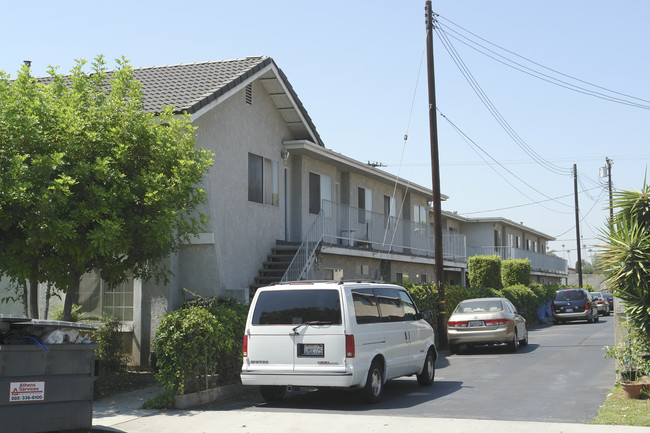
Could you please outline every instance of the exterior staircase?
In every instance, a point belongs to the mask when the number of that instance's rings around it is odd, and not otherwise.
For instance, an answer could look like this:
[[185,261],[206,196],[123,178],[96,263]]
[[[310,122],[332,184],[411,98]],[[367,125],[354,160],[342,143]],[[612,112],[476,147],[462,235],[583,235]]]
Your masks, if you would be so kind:
[[263,266],[259,271],[253,282],[250,286],[251,292],[251,297],[257,288],[280,282],[286,271],[291,263],[301,244],[292,244],[278,241],[275,246],[271,249],[271,253],[267,257],[266,261],[263,262]]

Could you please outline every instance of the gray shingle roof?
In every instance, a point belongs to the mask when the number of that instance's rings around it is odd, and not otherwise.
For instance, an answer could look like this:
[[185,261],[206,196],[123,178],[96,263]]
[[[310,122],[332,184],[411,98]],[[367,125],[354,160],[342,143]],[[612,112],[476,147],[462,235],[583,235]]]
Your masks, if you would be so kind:
[[[279,76],[289,93],[306,124],[305,128],[311,132],[311,137],[317,144],[324,146],[310,117],[284,74],[275,64],[271,57],[263,56],[256,56],[237,59],[137,68],[133,69],[134,78],[141,83],[143,94],[144,111],[154,113],[162,112],[163,107],[172,105],[175,112],[193,114],[203,107],[207,105],[270,65],[274,65],[278,72]],[[38,79],[48,85],[52,80],[48,77]],[[109,77],[111,72],[107,71]]]
[[144,94],[144,110],[148,112],[160,112],[164,106],[172,105],[177,112],[185,111],[191,114],[214,100],[272,62],[270,57],[248,57],[240,59],[139,68],[133,70],[134,77],[141,83]]

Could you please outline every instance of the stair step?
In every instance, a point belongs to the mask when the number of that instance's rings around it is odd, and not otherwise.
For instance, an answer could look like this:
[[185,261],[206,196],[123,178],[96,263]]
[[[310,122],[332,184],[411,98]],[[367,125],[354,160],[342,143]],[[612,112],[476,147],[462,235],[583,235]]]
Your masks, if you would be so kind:
[[282,269],[264,269],[259,271],[259,275],[265,277],[274,277],[276,276],[283,277],[286,271],[286,268]]

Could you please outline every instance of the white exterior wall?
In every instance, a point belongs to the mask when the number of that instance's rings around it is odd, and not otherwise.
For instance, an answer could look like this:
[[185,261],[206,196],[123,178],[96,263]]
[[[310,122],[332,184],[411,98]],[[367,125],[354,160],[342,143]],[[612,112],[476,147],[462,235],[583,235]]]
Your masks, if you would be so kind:
[[[179,284],[203,295],[216,295],[217,290],[247,289],[276,240],[284,238],[284,171],[285,167],[281,157],[282,141],[293,137],[269,96],[259,82],[254,81],[252,105],[246,103],[243,89],[194,121],[198,145],[214,152],[214,163],[204,182],[208,196],[207,213],[211,217],[204,242],[196,246],[195,251],[189,249],[179,254]],[[248,201],[248,153],[279,162],[279,206],[266,205]]]

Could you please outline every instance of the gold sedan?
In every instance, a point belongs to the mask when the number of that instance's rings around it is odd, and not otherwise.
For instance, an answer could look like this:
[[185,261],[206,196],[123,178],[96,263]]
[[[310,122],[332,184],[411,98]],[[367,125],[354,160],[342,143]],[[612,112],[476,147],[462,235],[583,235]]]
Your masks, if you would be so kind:
[[507,298],[476,298],[462,301],[456,308],[448,320],[447,329],[448,342],[452,353],[459,353],[461,344],[466,344],[469,348],[475,345],[494,344],[506,344],[511,352],[515,352],[520,345],[524,346],[528,344],[528,332],[525,318],[520,315],[512,303]]

